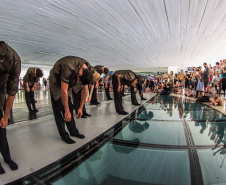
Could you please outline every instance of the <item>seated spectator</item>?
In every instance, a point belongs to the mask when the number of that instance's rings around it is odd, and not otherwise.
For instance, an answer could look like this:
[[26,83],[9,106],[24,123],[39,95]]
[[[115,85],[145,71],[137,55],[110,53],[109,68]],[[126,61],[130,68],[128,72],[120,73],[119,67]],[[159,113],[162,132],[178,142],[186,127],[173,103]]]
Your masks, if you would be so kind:
[[196,94],[194,89],[190,90],[192,89],[188,89],[187,96],[188,97],[194,97]]
[[219,96],[219,95],[215,93],[209,88],[208,87],[208,91],[211,93],[212,93],[213,96],[209,98],[209,99],[211,103],[211,105],[216,105],[223,106],[224,104],[224,102],[222,98],[220,97]]
[[170,93],[170,89],[169,84],[165,83],[163,86],[163,88],[161,92],[160,91],[160,95],[169,95]]
[[180,90],[178,85],[177,83],[174,87],[174,92],[175,94],[179,94],[180,92]]

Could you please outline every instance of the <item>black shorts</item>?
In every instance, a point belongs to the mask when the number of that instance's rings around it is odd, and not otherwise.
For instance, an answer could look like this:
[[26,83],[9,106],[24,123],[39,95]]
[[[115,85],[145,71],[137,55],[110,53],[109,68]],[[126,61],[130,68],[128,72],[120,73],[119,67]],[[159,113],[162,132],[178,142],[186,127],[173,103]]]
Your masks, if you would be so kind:
[[185,82],[185,88],[189,88],[190,86],[190,84]]
[[204,88],[206,88],[209,82],[209,80],[203,80]]

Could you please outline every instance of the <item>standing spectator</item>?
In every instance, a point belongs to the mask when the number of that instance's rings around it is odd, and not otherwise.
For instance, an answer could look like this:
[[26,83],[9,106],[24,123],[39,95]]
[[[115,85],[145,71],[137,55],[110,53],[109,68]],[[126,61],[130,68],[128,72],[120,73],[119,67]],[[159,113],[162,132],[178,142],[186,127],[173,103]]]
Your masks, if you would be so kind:
[[209,68],[207,64],[208,63],[203,63],[204,69],[204,71],[202,75],[204,86],[204,94],[206,92],[208,84],[209,84]]
[[226,84],[226,59],[224,59],[223,62],[222,75],[223,75],[222,80],[222,87],[224,94],[224,98],[225,98]]
[[196,89],[198,97],[202,97],[202,94],[204,90],[204,86],[202,77],[200,74],[198,81],[197,88]]
[[182,88],[184,86],[185,80],[185,75],[183,71],[184,70],[181,70],[180,77],[180,81]]
[[179,80],[178,75],[179,74],[175,73],[174,80],[174,85],[177,85]]
[[164,75],[163,74],[163,79],[164,79],[163,83],[168,82],[169,76],[166,71]]
[[171,71],[168,77],[169,77],[169,87],[171,94],[173,91],[173,87],[174,81],[173,76],[174,78],[173,73],[173,71]]
[[187,72],[189,71],[186,71],[185,80],[185,95],[188,91],[189,86],[190,88],[191,75]]
[[194,90],[196,88],[195,85],[195,80],[196,82],[195,76],[195,72],[193,68],[193,71],[191,73],[191,86]]

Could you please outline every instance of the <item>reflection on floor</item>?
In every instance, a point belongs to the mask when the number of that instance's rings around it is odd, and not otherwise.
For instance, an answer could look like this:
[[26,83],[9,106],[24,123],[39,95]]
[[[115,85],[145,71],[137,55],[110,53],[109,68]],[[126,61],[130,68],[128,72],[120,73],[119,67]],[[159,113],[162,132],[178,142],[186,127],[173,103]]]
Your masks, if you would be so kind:
[[[183,97],[161,96],[157,96],[152,99],[137,109],[131,119],[125,119],[122,123],[121,129],[114,128],[115,137],[110,137],[111,133],[109,132],[109,136],[107,142],[94,153],[90,152],[90,156],[86,153],[89,157],[85,157],[80,161],[78,166],[75,165],[70,168],[67,173],[53,177],[50,181],[55,185],[65,185],[82,184],[103,185],[108,184],[112,185],[116,184],[125,185],[137,184],[141,185],[152,184],[171,184],[175,185],[206,184],[226,184],[226,165],[225,161],[226,151],[226,118],[224,114],[204,104],[196,103],[192,100],[187,99]],[[40,176],[39,181],[48,184],[46,180]],[[79,150],[74,153],[80,153],[80,156],[85,156]],[[63,169],[63,164],[60,169]]]
[[[36,93],[35,97],[37,101],[37,107],[40,111],[37,114],[37,119],[18,123],[7,126],[7,134],[12,157],[18,164],[20,168],[16,171],[11,171],[0,155],[0,161],[6,173],[0,176],[0,184],[4,184],[15,180],[33,172],[65,156],[99,135],[120,121],[125,116],[116,114],[115,111],[114,101],[105,101],[105,97],[104,93],[98,93],[98,100],[102,103],[99,106],[91,105],[86,106],[87,113],[91,113],[92,117],[89,118],[76,120],[76,124],[80,132],[86,136],[85,140],[72,137],[76,142],[74,145],[68,145],[63,142],[59,136],[53,116],[51,116],[52,112],[49,100],[49,91],[40,91]],[[19,94],[15,101],[13,108],[13,117],[15,122],[28,119],[28,114],[26,105],[23,96],[23,92],[19,92]],[[125,111],[131,112],[137,108],[137,106],[132,106],[131,103],[130,96],[123,97]],[[148,93],[143,96],[150,99],[155,94]],[[138,103],[143,103],[146,101],[141,101],[137,94]],[[40,118],[45,115],[47,117]]]
[[[49,90],[39,90],[35,91],[35,100],[37,101],[36,106],[39,111],[38,113],[29,113],[28,109],[26,105],[25,99],[24,90],[19,90],[15,97],[14,103],[10,114],[10,124],[13,124],[18,122],[30,120],[44,117],[48,116],[53,115],[52,109],[51,105],[50,92]],[[99,92],[97,93],[98,99],[98,101],[102,102],[107,100],[104,94],[104,93]],[[113,94],[110,95],[113,97]],[[87,103],[88,105],[90,104],[88,103]]]
[[36,106],[39,111],[38,113],[31,113],[29,114],[28,108],[27,108],[25,100],[25,94],[24,90],[19,90],[15,97],[14,103],[10,114],[10,124],[12,124],[23,121],[35,119],[47,116],[52,115],[52,110],[50,102],[50,96],[49,91],[44,90],[36,91],[35,92],[35,100],[37,101]]

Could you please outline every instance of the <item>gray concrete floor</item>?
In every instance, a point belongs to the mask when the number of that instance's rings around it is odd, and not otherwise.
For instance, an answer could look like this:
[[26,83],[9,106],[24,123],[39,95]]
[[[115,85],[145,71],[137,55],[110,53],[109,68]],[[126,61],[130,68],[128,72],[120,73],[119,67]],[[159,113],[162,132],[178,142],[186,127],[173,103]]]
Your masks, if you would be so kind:
[[[114,101],[105,101],[105,97],[104,93],[98,93],[98,98],[101,103],[99,106],[89,105],[86,106],[87,112],[91,114],[91,118],[82,119],[76,120],[77,127],[81,133],[85,135],[86,139],[80,139],[72,137],[76,142],[75,144],[69,145],[63,142],[59,136],[49,102],[49,96],[44,92],[41,91],[40,94],[46,94],[45,96],[41,97],[36,95],[37,105],[40,111],[37,114],[37,119],[20,122],[7,126],[7,134],[12,157],[19,166],[18,171],[11,171],[9,167],[4,162],[1,155],[0,157],[0,161],[6,173],[0,176],[0,184],[4,184],[15,180],[31,173],[63,157],[96,137],[114,125],[126,116],[116,114],[114,105]],[[15,100],[14,109],[14,120],[20,120],[15,117],[18,115],[24,115],[23,120],[25,120],[27,109],[23,97],[19,97]],[[130,96],[123,97],[125,111],[131,112],[139,107],[131,105]],[[145,93],[145,97],[149,99],[155,95],[152,93]],[[146,101],[141,101],[137,94],[138,103],[139,102],[143,104]]]

